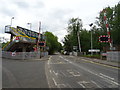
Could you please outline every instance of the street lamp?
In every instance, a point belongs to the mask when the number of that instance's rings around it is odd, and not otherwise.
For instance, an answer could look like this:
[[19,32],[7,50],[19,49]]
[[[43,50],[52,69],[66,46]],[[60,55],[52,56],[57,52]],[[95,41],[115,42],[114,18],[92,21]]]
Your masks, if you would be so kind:
[[12,20],[15,18],[13,17],[11,18],[11,22],[10,26],[12,26]]
[[[91,31],[91,55],[93,55],[92,48],[93,50],[93,46],[92,35],[92,29]],[[90,26],[91,28],[93,24],[94,23],[92,23],[88,25]]]
[[33,23],[28,23],[26,24],[30,25],[30,29],[31,31],[32,24]]

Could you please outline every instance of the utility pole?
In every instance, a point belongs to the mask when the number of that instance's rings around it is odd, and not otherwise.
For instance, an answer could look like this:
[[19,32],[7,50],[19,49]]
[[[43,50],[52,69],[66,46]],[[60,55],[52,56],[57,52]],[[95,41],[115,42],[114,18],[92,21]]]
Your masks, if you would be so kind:
[[37,48],[38,53],[40,50],[40,59],[41,57],[41,53],[39,45],[40,35],[41,26],[41,22],[39,22],[39,31],[38,35]]
[[[80,18],[79,21],[77,23],[78,26],[76,27],[80,27],[79,28],[77,32],[78,42],[79,46],[79,50],[81,53],[81,49],[80,36],[80,32],[79,32],[82,28],[82,22]],[[80,30],[79,31],[79,29],[80,29]]]
[[78,30],[77,34],[78,38],[79,50],[81,53],[81,49],[80,40],[80,35]]

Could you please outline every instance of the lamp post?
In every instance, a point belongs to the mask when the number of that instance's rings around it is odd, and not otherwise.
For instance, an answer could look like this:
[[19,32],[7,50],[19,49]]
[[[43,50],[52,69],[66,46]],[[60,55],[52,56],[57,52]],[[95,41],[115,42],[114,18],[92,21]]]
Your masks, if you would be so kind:
[[28,23],[26,24],[30,25],[30,31],[32,27],[32,23]]
[[[10,27],[12,27],[12,20],[15,18],[13,17],[12,16],[11,21]],[[10,38],[11,40],[12,42],[13,37],[12,33]]]
[[[91,31],[91,55],[93,55],[92,48],[93,50],[93,45],[92,34],[92,29]],[[91,28],[93,24],[94,23],[92,23],[88,25],[90,26]]]
[[11,18],[11,22],[10,26],[12,26],[12,20],[15,18],[13,17]]

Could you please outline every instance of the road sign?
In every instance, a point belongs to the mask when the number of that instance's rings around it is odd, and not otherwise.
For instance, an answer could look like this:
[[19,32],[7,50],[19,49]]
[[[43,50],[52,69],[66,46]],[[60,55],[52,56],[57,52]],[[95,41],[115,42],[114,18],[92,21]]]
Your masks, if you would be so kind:
[[88,52],[100,52],[100,50],[98,49],[89,49]]
[[99,42],[110,42],[111,40],[110,41],[110,36],[106,35],[103,35],[99,36]]
[[39,43],[40,47],[45,47],[46,46],[46,42],[44,41],[40,41]]
[[73,50],[77,50],[77,46],[73,46]]

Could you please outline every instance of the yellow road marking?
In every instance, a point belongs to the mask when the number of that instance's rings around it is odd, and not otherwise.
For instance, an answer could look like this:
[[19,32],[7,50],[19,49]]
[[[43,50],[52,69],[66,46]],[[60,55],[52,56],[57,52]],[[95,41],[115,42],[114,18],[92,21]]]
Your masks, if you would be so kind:
[[112,66],[99,63],[91,61],[81,59],[83,60],[83,61],[96,64],[103,66],[110,67],[116,69],[120,69],[119,67],[116,67]]

